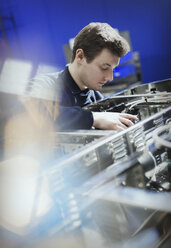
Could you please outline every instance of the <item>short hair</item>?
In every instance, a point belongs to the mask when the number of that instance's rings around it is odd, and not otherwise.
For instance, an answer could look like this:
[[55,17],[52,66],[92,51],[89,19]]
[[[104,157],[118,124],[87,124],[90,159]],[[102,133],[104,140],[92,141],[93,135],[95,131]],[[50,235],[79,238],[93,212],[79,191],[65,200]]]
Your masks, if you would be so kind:
[[127,41],[120,35],[116,29],[112,28],[109,24],[105,23],[96,22],[92,22],[83,28],[77,35],[74,40],[74,44],[73,46],[71,62],[73,62],[75,58],[77,49],[82,49],[84,52],[87,62],[89,63],[105,48],[107,48],[113,54],[121,58],[127,53],[130,51],[130,47]]

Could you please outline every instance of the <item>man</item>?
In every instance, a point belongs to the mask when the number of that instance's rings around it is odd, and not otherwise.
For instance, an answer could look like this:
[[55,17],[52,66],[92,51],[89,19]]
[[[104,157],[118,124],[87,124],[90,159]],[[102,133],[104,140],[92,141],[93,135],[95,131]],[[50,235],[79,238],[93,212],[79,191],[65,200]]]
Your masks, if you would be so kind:
[[72,59],[70,64],[60,73],[52,73],[33,79],[31,93],[33,97],[38,88],[39,93],[45,93],[45,98],[50,98],[58,102],[58,115],[55,119],[56,124],[60,130],[79,129],[89,129],[93,128],[113,130],[122,130],[134,124],[131,120],[137,120],[137,117],[132,115],[123,113],[93,112],[83,109],[84,105],[91,104],[103,99],[102,95],[98,90],[108,81],[112,81],[113,77],[113,71],[116,66],[118,66],[120,60],[129,50],[129,46],[126,40],[118,34],[118,32],[106,23],[100,23],[91,23],[82,29],[75,38],[72,53]]

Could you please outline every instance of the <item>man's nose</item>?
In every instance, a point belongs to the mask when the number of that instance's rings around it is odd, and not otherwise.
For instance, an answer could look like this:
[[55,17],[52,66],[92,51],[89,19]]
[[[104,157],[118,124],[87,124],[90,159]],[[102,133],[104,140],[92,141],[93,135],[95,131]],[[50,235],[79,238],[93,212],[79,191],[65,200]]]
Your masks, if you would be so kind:
[[109,71],[105,76],[105,81],[112,81],[113,79],[113,71]]

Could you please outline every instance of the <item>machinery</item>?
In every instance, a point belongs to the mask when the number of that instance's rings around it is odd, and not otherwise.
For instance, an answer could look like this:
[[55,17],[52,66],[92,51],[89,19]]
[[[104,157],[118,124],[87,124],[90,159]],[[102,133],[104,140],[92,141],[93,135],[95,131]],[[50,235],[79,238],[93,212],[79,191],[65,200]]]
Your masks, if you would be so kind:
[[[56,234],[64,232],[68,233],[78,229],[81,234],[86,247],[91,247],[91,244],[87,243],[88,238],[86,235],[87,229],[92,235],[92,240],[99,242],[97,247],[155,247],[166,248],[170,247],[171,237],[171,161],[170,153],[171,147],[171,95],[170,91],[171,79],[133,88],[116,95],[112,95],[108,98],[93,105],[88,106],[85,108],[95,111],[116,111],[137,114],[140,120],[133,126],[121,132],[104,132],[96,130],[73,132],[64,139],[65,134],[58,135],[58,144],[56,147],[55,152],[63,150],[65,154],[61,159],[57,158],[49,167],[47,172],[51,189],[51,196],[58,209],[59,217],[54,229],[57,230]],[[72,137],[72,146],[70,136]]]
[[[38,197],[35,197],[28,230],[27,240],[35,240],[41,237],[49,239],[55,238],[61,248],[70,247],[66,240],[71,238],[74,243],[73,247],[86,248],[91,248],[94,243],[101,248],[123,248],[132,247],[169,248],[171,239],[171,118],[171,79],[130,88],[115,95],[114,94],[93,105],[84,107],[94,111],[103,111],[122,112],[136,114],[139,119],[134,125],[122,131],[80,130],[73,132],[61,132],[51,133],[55,141],[51,153],[51,159],[41,168],[36,187],[36,193],[38,194],[42,185],[42,178],[46,177],[48,184],[51,206],[43,216],[36,218],[37,205]],[[40,139],[41,144],[44,139]]]
[[133,114],[137,114],[140,120],[142,120],[158,112],[162,109],[168,107],[166,106],[170,106],[171,98],[171,80],[168,79],[163,81],[137,86],[121,92],[116,94],[117,95],[110,95],[108,98],[93,105],[86,107],[86,109],[89,109],[93,111],[97,111],[118,112],[124,112]]

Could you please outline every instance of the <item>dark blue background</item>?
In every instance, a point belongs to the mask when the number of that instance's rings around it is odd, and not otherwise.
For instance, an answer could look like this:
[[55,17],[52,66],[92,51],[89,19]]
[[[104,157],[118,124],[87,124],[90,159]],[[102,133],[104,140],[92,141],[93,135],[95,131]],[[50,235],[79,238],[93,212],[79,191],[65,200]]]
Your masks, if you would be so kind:
[[25,60],[31,61],[35,69],[38,64],[54,65],[57,70],[64,68],[66,62],[63,45],[68,43],[69,38],[74,37],[84,26],[93,21],[108,22],[110,25],[119,29],[119,31],[129,30],[131,38],[133,50],[139,52],[141,61],[143,81],[145,83],[165,79],[171,77],[171,0],[81,0],[0,0],[0,12],[3,17],[8,16],[12,13],[16,24],[16,30],[9,20],[4,20],[5,29],[10,47],[7,54],[6,45],[2,34],[0,31],[0,56],[1,60],[8,56]]

